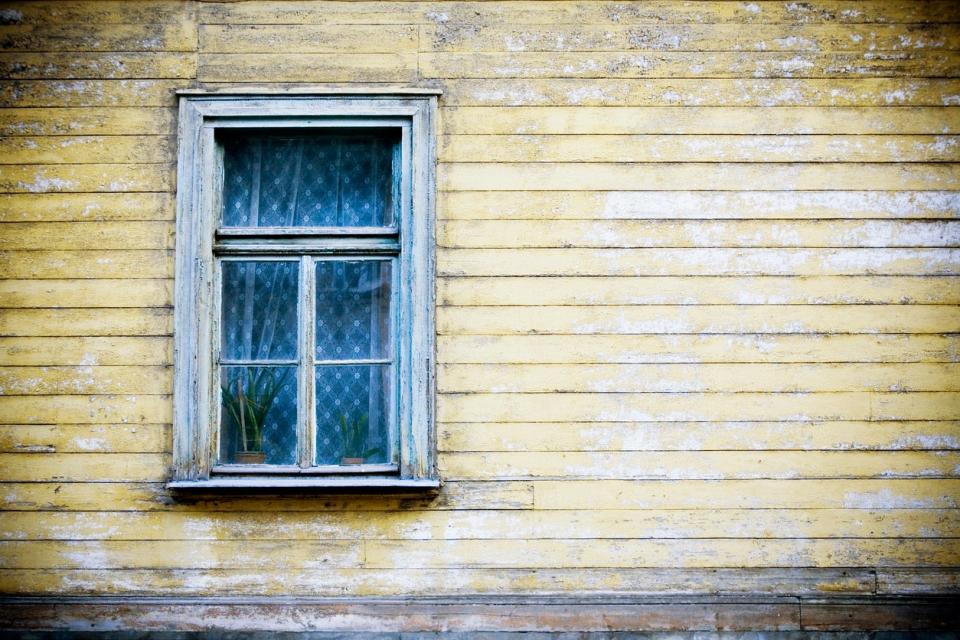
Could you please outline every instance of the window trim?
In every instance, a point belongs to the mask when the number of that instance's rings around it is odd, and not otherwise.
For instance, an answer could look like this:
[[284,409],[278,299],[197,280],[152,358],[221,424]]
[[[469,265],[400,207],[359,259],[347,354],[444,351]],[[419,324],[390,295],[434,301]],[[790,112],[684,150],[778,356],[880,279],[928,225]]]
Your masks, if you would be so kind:
[[[430,489],[439,486],[435,463],[434,248],[434,125],[438,91],[405,90],[381,94],[311,92],[304,94],[180,92],[174,328],[174,378],[173,463],[171,489],[281,488],[319,488]],[[214,475],[215,454],[212,450],[215,432],[212,381],[215,374],[213,327],[217,296],[214,243],[229,242],[229,233],[215,236],[218,213],[218,157],[215,129],[231,127],[329,127],[344,123],[356,124],[356,118],[367,118],[372,123],[402,121],[410,126],[410,154],[409,163],[410,207],[401,207],[400,234],[398,332],[396,338],[398,417],[400,467],[398,475],[306,475],[270,472]],[[303,254],[297,231],[284,231],[269,239],[271,256]],[[351,246],[351,253],[374,256],[384,252],[375,235]],[[322,248],[309,253],[324,254]]]

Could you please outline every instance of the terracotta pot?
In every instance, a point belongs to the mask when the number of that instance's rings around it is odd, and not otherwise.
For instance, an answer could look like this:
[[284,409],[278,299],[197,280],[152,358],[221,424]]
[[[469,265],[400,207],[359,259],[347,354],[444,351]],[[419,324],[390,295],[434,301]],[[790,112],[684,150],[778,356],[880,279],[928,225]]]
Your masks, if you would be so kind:
[[265,453],[261,451],[262,452],[237,452],[234,461],[235,464],[264,464],[265,460]]
[[341,460],[341,465],[360,465],[364,463],[364,458],[348,457],[342,457]]

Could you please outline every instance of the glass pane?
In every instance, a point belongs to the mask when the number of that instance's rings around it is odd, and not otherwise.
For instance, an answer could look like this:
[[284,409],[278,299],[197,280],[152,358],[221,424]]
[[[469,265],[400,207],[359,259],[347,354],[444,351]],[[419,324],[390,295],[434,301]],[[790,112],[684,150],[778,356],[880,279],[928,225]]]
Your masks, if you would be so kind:
[[390,352],[389,345],[390,263],[386,261],[317,261],[316,269],[316,358],[320,360],[333,360],[387,358]]
[[297,414],[297,386],[296,367],[244,367],[226,366],[221,368],[221,428],[220,457],[222,463],[288,465],[296,464],[297,436],[296,428]]
[[223,276],[222,307],[222,358],[233,360],[293,359],[297,357],[297,299],[299,268],[298,262],[236,261],[225,261],[221,263]]
[[400,139],[399,129],[372,129],[303,130],[276,130],[268,134],[244,131],[223,133],[224,169],[223,223],[225,227],[301,226],[391,226],[394,222],[399,202],[399,169]]
[[329,365],[316,367],[317,464],[366,464],[387,462],[392,452],[389,440],[389,397],[390,365]]

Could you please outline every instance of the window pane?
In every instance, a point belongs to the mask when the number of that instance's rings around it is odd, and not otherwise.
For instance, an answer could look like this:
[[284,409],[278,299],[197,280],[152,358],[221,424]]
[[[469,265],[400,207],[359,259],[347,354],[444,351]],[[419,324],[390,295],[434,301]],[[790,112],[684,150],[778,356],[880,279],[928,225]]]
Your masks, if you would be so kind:
[[387,462],[392,454],[389,433],[389,395],[390,365],[328,365],[316,367],[317,464],[366,464]]
[[222,358],[232,360],[292,359],[297,357],[297,300],[299,263],[272,261],[223,261],[222,266],[223,281],[222,310]]
[[220,457],[222,463],[292,465],[296,463],[297,438],[297,386],[296,367],[246,367],[226,366],[221,368],[221,428]]
[[394,222],[399,201],[399,166],[400,140],[399,129],[372,129],[313,132],[282,130],[266,134],[240,131],[223,136],[224,172],[223,224],[228,227],[301,226],[391,226]]
[[390,263],[386,261],[318,261],[316,265],[316,359],[323,360],[389,358]]

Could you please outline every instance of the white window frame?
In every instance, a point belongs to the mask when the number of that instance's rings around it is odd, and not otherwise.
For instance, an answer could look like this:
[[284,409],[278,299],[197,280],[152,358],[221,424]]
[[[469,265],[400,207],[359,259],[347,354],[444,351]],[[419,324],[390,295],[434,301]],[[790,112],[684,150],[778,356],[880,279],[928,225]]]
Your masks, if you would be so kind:
[[[438,91],[413,89],[389,94],[265,94],[180,91],[174,330],[173,472],[168,487],[176,490],[230,488],[335,488],[428,489],[440,486],[435,467],[434,391],[434,125]],[[313,469],[306,473],[280,473],[268,466],[242,469],[217,466],[218,401],[214,397],[217,376],[218,272],[215,250],[230,252],[231,233],[216,235],[222,186],[222,154],[216,142],[217,129],[242,127],[247,129],[355,127],[359,125],[397,127],[403,131],[403,182],[410,190],[400,208],[398,268],[394,274],[397,326],[394,344],[397,372],[397,419],[399,470],[381,473],[374,470]],[[267,229],[255,255],[264,258],[335,255],[333,251],[349,250],[349,255],[386,256],[385,240],[377,237],[327,238],[324,244],[307,244],[294,229]],[[304,437],[303,424],[298,424],[299,439]]]

